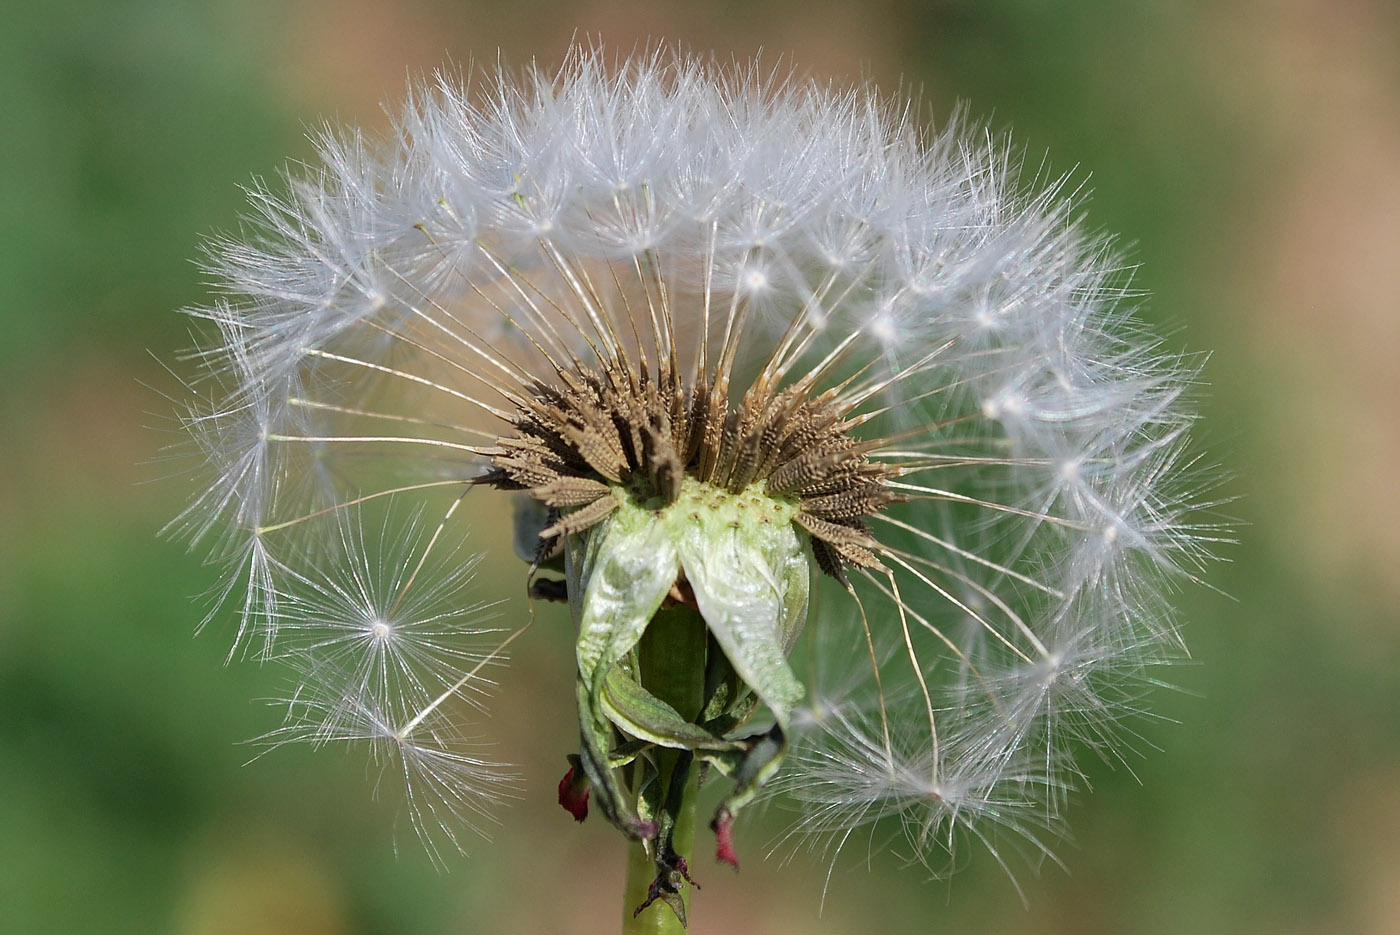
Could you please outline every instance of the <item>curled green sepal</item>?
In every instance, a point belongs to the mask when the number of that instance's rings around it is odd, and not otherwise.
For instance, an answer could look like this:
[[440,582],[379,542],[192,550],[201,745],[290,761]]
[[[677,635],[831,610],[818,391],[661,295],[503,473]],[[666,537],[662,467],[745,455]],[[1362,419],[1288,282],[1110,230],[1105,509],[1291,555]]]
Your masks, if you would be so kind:
[[655,827],[638,816],[610,760],[614,730],[601,701],[607,675],[633,649],[679,575],[679,560],[664,528],[642,509],[621,510],[586,535],[572,539],[565,553],[571,609],[577,628],[577,697],[581,736],[581,762],[594,788],[595,801],[609,821],[635,839],[654,837]]
[[809,551],[792,523],[744,523],[721,511],[691,515],[675,542],[680,562],[706,624],[738,676],[771,711],[780,725],[787,726],[792,709],[802,698],[805,690],[788,665],[787,656],[805,621],[810,578]]
[[713,732],[708,726],[694,723],[685,718],[671,706],[638,684],[632,675],[619,666],[606,676],[601,700],[606,716],[625,733],[658,746],[687,750],[730,750],[736,748],[736,742]]
[[718,754],[702,754],[707,762],[734,781],[734,787],[721,803],[709,826],[716,836],[716,859],[738,869],[738,861],[733,845],[731,830],[734,819],[742,808],[754,800],[767,782],[779,769],[786,751],[786,739],[782,728],[775,724],[767,732],[746,738],[739,742],[738,749]]

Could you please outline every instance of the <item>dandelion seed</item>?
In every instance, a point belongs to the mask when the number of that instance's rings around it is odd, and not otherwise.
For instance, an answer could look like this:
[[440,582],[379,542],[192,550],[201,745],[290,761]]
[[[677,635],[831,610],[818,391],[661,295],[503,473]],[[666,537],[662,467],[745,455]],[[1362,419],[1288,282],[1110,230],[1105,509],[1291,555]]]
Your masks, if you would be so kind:
[[[363,742],[400,765],[418,829],[451,842],[502,797],[504,773],[459,748],[505,642],[466,591],[474,561],[454,549],[477,498],[508,490],[517,501],[514,535],[473,538],[474,548],[514,547],[530,564],[533,596],[569,602],[578,636],[577,717],[581,741],[558,794],[575,819],[594,809],[633,840],[638,912],[686,914],[691,843],[682,836],[701,765],[731,783],[712,822],[719,858],[737,867],[735,819],[755,799],[784,790],[801,810],[788,836],[826,835],[835,852],[858,830],[894,821],[908,847],[928,861],[967,835],[1005,860],[1008,834],[1034,853],[1047,850],[1084,748],[1111,757],[1154,667],[1180,647],[1162,589],[1199,568],[1213,534],[1184,445],[1192,417],[1179,400],[1195,373],[1119,308],[1127,293],[1111,252],[1073,221],[1064,183],[1026,193],[1005,144],[960,123],[926,136],[903,108],[863,89],[848,92],[658,52],[609,66],[598,50],[576,50],[559,72],[495,77],[477,98],[448,78],[416,90],[385,141],[328,132],[318,138],[322,167],[289,183],[287,196],[252,190],[252,241],[216,241],[210,264],[229,301],[197,312],[216,332],[196,353],[211,386],[187,417],[213,478],[179,521],[232,567],[226,594],[247,586],[241,625],[301,679],[275,741]],[[373,520],[410,501],[412,522]]]

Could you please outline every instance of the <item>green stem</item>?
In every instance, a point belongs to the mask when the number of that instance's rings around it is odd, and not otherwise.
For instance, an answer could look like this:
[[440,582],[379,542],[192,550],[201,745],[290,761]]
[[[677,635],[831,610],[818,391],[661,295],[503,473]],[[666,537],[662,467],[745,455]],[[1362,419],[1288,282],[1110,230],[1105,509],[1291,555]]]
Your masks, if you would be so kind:
[[[694,609],[680,605],[659,611],[649,623],[637,647],[642,686],[692,722],[699,717],[704,701],[707,630],[703,617]],[[670,906],[659,899],[634,917],[635,909],[645,902],[658,870],[653,858],[640,843],[630,844],[623,910],[623,935],[681,935],[686,929]],[[694,841],[698,771],[694,767],[686,770],[684,787],[672,837],[672,846],[676,854],[689,860]],[[683,751],[657,748],[652,754],[665,789],[669,789],[673,771]],[[688,911],[689,905],[689,886],[680,895]]]
[[[623,935],[683,935],[685,928],[671,907],[661,900],[656,901],[634,917],[635,909],[644,903],[657,872],[656,864],[640,843],[630,843],[629,850],[623,909]],[[685,795],[685,800],[674,831],[673,845],[678,854],[687,857],[693,848],[696,805],[696,773],[692,769]],[[680,894],[689,912],[689,887]]]

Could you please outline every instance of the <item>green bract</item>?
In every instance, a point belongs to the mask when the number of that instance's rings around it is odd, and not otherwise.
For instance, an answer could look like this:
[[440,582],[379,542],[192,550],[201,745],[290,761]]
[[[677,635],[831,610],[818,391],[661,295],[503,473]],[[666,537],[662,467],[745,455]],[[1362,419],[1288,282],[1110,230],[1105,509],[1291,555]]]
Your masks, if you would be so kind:
[[[647,788],[661,777],[650,752],[656,747],[686,751],[736,780],[736,788],[720,809],[726,820],[752,797],[782,757],[784,728],[804,692],[786,658],[804,623],[811,577],[811,552],[807,535],[791,522],[798,506],[766,495],[761,481],[735,495],[687,477],[677,499],[667,505],[656,498],[639,500],[628,490],[613,491],[620,505],[607,519],[571,539],[565,551],[571,609],[577,628],[578,697],[583,763],[599,805],[610,820],[636,839],[658,839],[654,857],[663,865],[669,855],[667,796]],[[645,653],[638,648],[649,625],[666,618],[667,608],[703,619],[702,640],[671,639],[665,648]],[[760,703],[773,715],[774,727],[754,736],[738,736]],[[628,778],[620,768],[636,763]]]

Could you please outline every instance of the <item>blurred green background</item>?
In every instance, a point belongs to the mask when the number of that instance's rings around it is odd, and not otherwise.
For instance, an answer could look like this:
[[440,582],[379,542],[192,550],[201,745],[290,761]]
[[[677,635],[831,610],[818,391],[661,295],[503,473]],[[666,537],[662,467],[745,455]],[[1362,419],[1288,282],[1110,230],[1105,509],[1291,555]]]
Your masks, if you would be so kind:
[[[429,865],[391,797],[376,802],[359,753],[284,750],[250,765],[247,739],[276,726],[277,673],[246,662],[224,667],[230,625],[192,636],[211,571],[156,532],[189,493],[158,459],[173,436],[162,394],[179,392],[164,368],[189,341],[178,308],[208,300],[194,260],[203,234],[237,228],[241,184],[309,151],[301,131],[321,119],[383,126],[380,102],[400,99],[408,76],[445,63],[555,61],[576,32],[624,51],[652,36],[727,55],[781,54],[809,73],[919,91],[937,118],[962,101],[1051,165],[1089,179],[1091,226],[1123,234],[1152,299],[1147,313],[1188,350],[1211,349],[1201,442],[1230,470],[1243,541],[1211,575],[1227,597],[1199,588],[1181,596],[1196,664],[1176,668],[1130,771],[1098,768],[1070,815],[1074,841],[1057,849],[1066,867],[1018,868],[1029,909],[992,860],[970,849],[951,882],[936,882],[886,856],[838,864],[822,910],[823,862],[762,860],[764,828],[743,831],[744,873],[703,869],[694,933],[1032,932],[1037,933],[1400,933],[1400,365],[1400,7],[1391,0],[924,0],[722,0],[687,5],[611,0],[446,3],[52,0],[0,9],[0,422],[9,434],[0,446],[0,930],[22,933],[616,932],[622,865],[620,842],[597,821],[576,828],[551,802],[572,739],[567,621],[548,617],[516,651],[491,733],[529,778],[523,799],[444,873]],[[518,592],[519,569],[504,557],[484,575]]]

